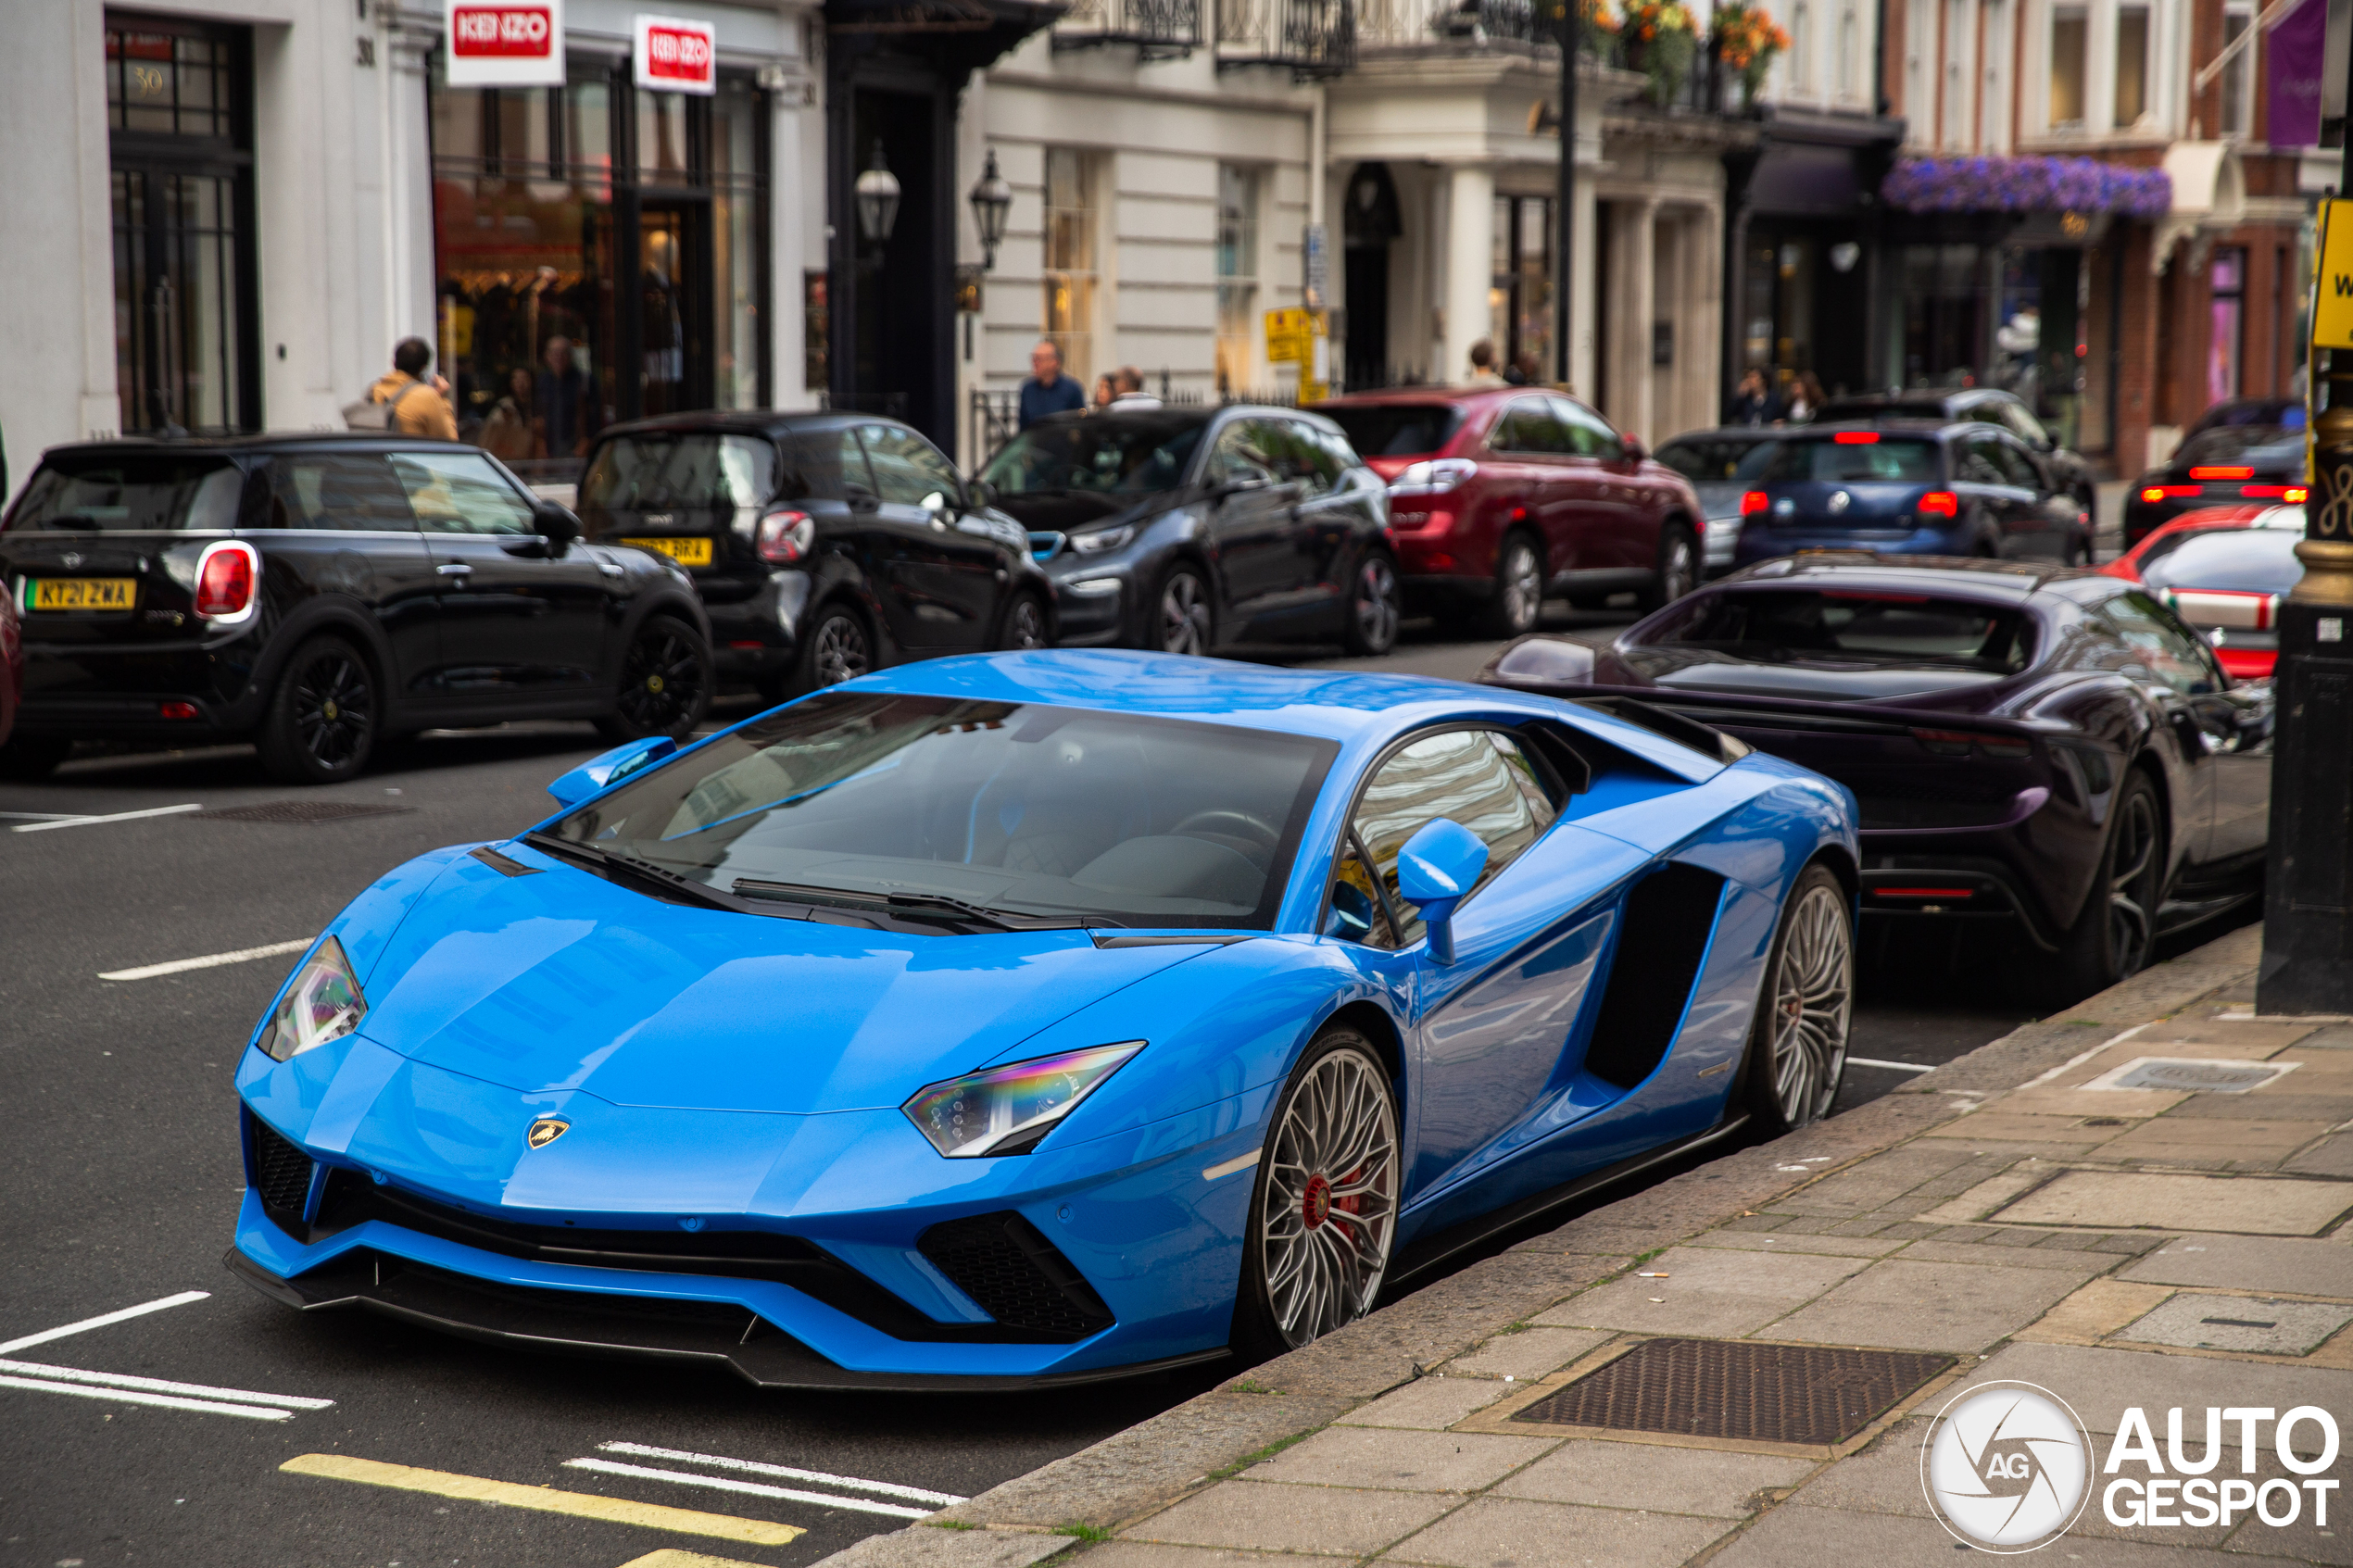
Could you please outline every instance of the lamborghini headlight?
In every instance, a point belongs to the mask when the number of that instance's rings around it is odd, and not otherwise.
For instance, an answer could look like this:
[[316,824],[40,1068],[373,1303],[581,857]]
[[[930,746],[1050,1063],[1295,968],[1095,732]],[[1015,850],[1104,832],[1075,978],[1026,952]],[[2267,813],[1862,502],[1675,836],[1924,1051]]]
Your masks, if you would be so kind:
[[337,938],[329,935],[304,961],[258,1040],[259,1047],[273,1060],[283,1061],[356,1030],[368,1011],[362,989]]
[[928,1086],[906,1102],[900,1109],[943,1156],[956,1158],[1027,1153],[1048,1131],[1146,1044],[1139,1040],[1089,1048],[1000,1067]]

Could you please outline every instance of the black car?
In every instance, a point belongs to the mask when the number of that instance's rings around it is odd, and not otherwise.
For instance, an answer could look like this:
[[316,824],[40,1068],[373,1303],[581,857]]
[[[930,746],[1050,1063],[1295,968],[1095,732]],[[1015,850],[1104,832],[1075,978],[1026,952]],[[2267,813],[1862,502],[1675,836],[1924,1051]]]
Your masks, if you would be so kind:
[[495,459],[472,446],[426,440],[338,433],[215,440],[107,441],[51,448],[0,527],[0,575],[23,611],[24,702],[0,765],[17,777],[45,774],[81,737],[175,742],[252,738],[270,773],[293,783],[331,783],[357,775],[387,734],[537,718],[584,718],[615,739],[687,734],[707,706],[713,680],[706,621],[683,574],[657,557],[584,543],[571,511],[537,498]]
[[2258,896],[2265,852],[2274,711],[2271,683],[2236,683],[2205,640],[2140,585],[2100,573],[1975,558],[1894,560],[1855,553],[1771,561],[1717,583],[1631,626],[1603,650],[1541,635],[1518,641],[1490,662],[1480,680],[1584,700],[1651,728],[1718,731],[1730,741],[1796,762],[1847,785],[1860,806],[1861,912],[1884,931],[1930,921],[2003,923],[2046,955],[2033,966],[2069,1003],[2136,972],[2157,938]]
[[1025,529],[984,505],[946,457],[909,425],[880,416],[835,412],[704,412],[664,417],[606,428],[588,455],[576,496],[588,538],[661,553],[688,575],[708,613],[722,679],[752,685],[773,701],[893,663],[950,653],[1048,646],[1055,630],[1053,583],[1032,560]]
[[1298,410],[1239,405],[1221,408],[1164,408],[1058,415],[1034,424],[1004,447],[982,471],[1000,508],[1027,527],[1035,554],[1060,587],[1061,641],[1067,646],[1121,646],[1202,655],[1227,642],[1337,639],[1359,655],[1383,654],[1394,644],[1402,604],[1396,564],[1387,540],[1387,489],[1331,420]]
[[1830,399],[1818,416],[1818,422],[1878,421],[1898,419],[1925,419],[1941,422],[1973,421],[1993,425],[2015,435],[2042,459],[2049,470],[2056,488],[2072,496],[2081,508],[2088,528],[2096,531],[2096,478],[2090,464],[2078,453],[2058,444],[2028,405],[2015,394],[1999,388],[1976,387],[1843,396]]
[[2168,462],[2143,474],[2127,492],[2123,527],[2124,546],[2129,549],[2167,521],[2198,508],[2242,502],[2296,504],[2306,499],[2305,408],[2289,399],[2233,399],[2211,408],[2186,434]]

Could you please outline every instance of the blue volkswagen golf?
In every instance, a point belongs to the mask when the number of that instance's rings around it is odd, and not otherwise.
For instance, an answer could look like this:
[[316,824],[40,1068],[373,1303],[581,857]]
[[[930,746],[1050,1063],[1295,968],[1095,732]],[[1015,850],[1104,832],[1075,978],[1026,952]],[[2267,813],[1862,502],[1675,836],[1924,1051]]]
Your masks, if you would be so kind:
[[766,1386],[989,1388],[1063,1383],[1302,1344],[1364,1315],[1382,1288],[1499,1224],[1754,1122],[1779,1131],[1822,1115],[1839,1089],[1851,998],[1856,817],[1844,788],[1686,721],[1498,689],[1384,675],[1280,671],[1160,655],[1061,650],[926,661],[829,688],[691,746],[635,742],[555,782],[560,811],[511,841],[434,851],[383,876],[329,925],[263,1017],[237,1070],[248,1185],[228,1266],[268,1295],[303,1311],[359,1309],[519,1347],[710,1359]]

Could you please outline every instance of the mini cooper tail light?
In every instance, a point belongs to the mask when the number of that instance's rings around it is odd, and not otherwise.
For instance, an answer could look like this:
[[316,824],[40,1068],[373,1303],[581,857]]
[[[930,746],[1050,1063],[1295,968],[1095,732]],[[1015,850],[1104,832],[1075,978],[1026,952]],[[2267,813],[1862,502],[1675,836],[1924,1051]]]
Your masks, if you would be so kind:
[[1753,490],[1744,493],[1741,497],[1740,511],[1743,518],[1766,512],[1770,508],[1770,498],[1765,491]]
[[1959,508],[1958,497],[1954,492],[1931,491],[1921,495],[1916,509],[1922,515],[1938,515],[1947,518],[1957,517]]
[[227,540],[207,546],[200,558],[195,575],[195,613],[219,625],[241,623],[251,619],[256,609],[260,571],[258,553],[252,544],[240,540]]
[[808,514],[797,510],[784,509],[766,513],[759,521],[756,552],[764,562],[780,565],[796,563],[806,558],[813,546],[814,521]]

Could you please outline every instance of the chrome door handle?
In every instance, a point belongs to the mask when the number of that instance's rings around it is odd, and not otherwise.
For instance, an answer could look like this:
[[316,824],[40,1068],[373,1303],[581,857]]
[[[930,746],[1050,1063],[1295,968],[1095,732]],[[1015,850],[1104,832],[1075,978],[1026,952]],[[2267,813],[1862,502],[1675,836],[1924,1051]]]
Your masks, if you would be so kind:
[[436,569],[437,574],[444,576],[463,576],[470,575],[473,570],[471,565],[460,563],[448,563],[440,565]]

